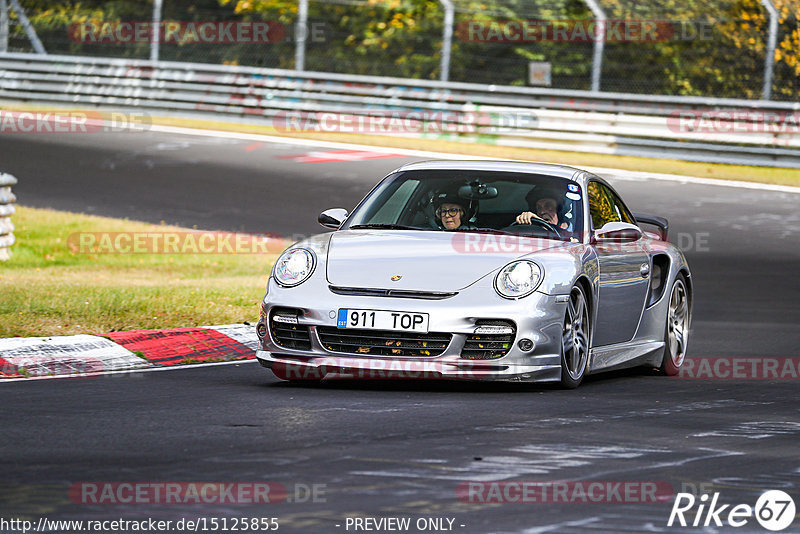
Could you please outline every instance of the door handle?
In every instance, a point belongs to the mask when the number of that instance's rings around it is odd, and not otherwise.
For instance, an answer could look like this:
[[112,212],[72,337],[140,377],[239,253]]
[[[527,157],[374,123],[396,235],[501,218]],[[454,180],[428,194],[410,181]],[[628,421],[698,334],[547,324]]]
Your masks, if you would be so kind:
[[643,278],[645,278],[649,275],[650,271],[650,267],[649,263],[642,263],[640,267],[640,273]]

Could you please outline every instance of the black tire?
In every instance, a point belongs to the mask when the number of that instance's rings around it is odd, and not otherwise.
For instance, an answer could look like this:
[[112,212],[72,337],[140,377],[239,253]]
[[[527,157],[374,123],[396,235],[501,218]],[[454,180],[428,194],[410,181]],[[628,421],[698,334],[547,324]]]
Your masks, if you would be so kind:
[[567,389],[577,388],[583,380],[588,365],[589,353],[589,345],[591,338],[591,326],[588,301],[585,292],[580,284],[577,284],[571,289],[562,329],[561,350],[561,386]]
[[669,376],[674,376],[678,374],[685,358],[688,343],[689,329],[691,318],[691,298],[684,274],[678,274],[670,289],[665,328],[665,346],[661,364],[659,368],[660,373]]

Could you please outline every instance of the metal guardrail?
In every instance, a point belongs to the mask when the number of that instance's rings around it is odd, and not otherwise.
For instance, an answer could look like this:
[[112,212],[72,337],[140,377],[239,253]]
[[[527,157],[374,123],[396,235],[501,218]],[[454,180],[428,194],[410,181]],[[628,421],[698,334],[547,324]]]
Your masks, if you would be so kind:
[[11,220],[11,216],[15,211],[16,196],[11,192],[11,186],[17,184],[17,179],[12,175],[5,173],[0,173],[0,261],[4,261],[9,259],[11,255],[10,247],[14,244],[15,240],[14,232],[14,226]]
[[[399,132],[403,135],[480,141],[498,145],[715,162],[800,168],[800,103],[586,92],[351,75],[220,65],[26,54],[0,54],[0,99],[137,109],[156,113],[222,115],[286,126],[287,114],[301,115],[305,126],[320,126],[321,113],[336,114],[339,118],[398,112],[406,119],[414,116],[418,130]],[[425,128],[432,122],[447,123],[460,133]]]

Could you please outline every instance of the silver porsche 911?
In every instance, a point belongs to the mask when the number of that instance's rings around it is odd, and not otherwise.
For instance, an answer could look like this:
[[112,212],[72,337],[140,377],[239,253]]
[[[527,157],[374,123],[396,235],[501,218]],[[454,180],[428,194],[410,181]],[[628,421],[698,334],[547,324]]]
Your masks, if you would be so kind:
[[667,241],[668,222],[661,217],[633,214],[609,184],[589,172],[561,165],[488,161],[436,161],[408,164],[387,175],[351,212],[336,207],[320,214],[319,223],[334,230],[291,245],[276,261],[269,279],[256,332],[261,343],[256,358],[280,378],[297,381],[317,381],[328,378],[419,378],[559,382],[566,388],[576,388],[589,373],[634,366],[649,366],[669,375],[677,374],[686,354],[692,305],[692,279],[683,253]]

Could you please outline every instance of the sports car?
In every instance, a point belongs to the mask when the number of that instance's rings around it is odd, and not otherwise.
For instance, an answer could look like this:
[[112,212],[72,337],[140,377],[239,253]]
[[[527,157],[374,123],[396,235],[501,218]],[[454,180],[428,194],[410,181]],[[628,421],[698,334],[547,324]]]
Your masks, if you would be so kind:
[[667,375],[677,375],[686,355],[692,307],[692,279],[684,254],[667,240],[668,222],[661,217],[632,213],[617,192],[605,180],[587,171],[562,165],[495,161],[430,161],[408,164],[390,173],[350,212],[340,207],[327,210],[317,217],[321,225],[333,230],[293,244],[277,259],[270,274],[256,329],[259,340],[258,361],[282,380],[309,381],[336,378],[415,378],[557,382],[566,388],[576,388],[590,373],[643,365]]

